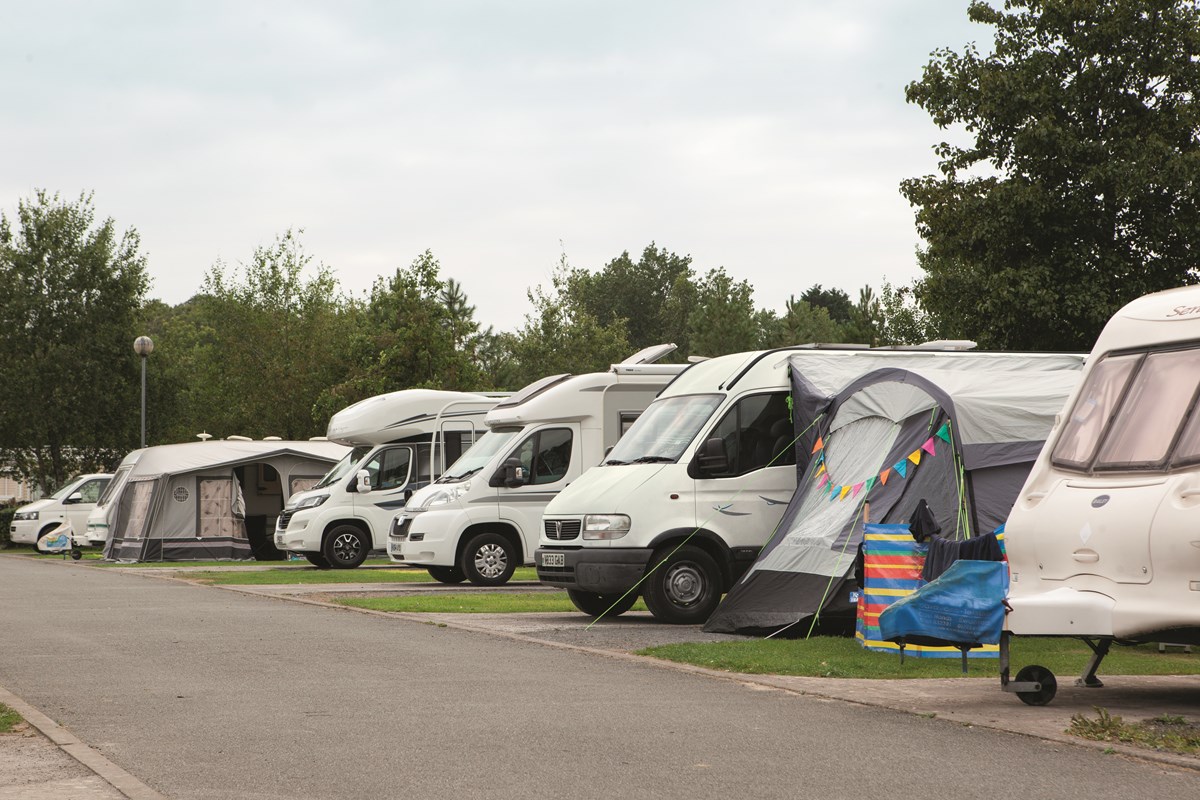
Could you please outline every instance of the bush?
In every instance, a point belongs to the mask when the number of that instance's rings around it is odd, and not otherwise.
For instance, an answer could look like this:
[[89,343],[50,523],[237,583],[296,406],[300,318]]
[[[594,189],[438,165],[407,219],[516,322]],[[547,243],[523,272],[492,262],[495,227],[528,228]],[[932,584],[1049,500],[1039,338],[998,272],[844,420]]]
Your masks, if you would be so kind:
[[18,504],[17,503],[0,505],[0,548],[6,548],[11,546],[10,537],[10,526]]

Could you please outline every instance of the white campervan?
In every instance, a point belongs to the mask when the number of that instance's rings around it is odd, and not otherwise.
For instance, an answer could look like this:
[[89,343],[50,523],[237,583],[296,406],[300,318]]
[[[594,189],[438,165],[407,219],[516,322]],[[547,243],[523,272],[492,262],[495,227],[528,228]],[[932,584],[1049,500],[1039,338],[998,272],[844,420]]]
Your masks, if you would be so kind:
[[552,498],[600,460],[665,386],[688,366],[653,363],[677,349],[672,345],[661,345],[643,350],[606,372],[578,375],[554,375],[535,382],[492,408],[485,420],[489,432],[433,484],[415,493],[396,521],[388,540],[388,554],[394,562],[426,567],[434,578],[450,584],[467,580],[479,585],[498,585],[507,582],[518,564],[531,564],[539,536],[543,509]]
[[17,509],[10,527],[10,539],[13,543],[28,544],[35,547],[40,537],[66,523],[70,526],[73,539],[84,532],[88,519],[100,496],[113,476],[109,474],[88,474],[75,477],[49,497],[32,502]]
[[326,438],[354,449],[310,489],[293,497],[278,518],[274,544],[282,551],[301,554],[319,567],[352,568],[359,566],[372,550],[383,550],[391,521],[414,490],[433,480],[468,449],[483,430],[483,417],[503,397],[463,392],[411,389],[373,397],[350,406],[332,416]]
[[1200,289],[1194,286],[1144,296],[1120,309],[1105,326],[1089,357],[1080,386],[1068,401],[1006,522],[1005,539],[1010,570],[1009,609],[1001,642],[1002,682],[1030,705],[1048,703],[1055,690],[1054,676],[1042,667],[1025,667],[1014,686],[1007,683],[1007,634],[1078,637],[1091,641],[1095,654],[1076,684],[1097,686],[1096,670],[1113,640],[1200,643],[1200,477]]
[[747,570],[778,525],[797,486],[795,443],[811,431],[811,410],[792,407],[791,370],[799,368],[802,378],[831,397],[853,378],[881,368],[940,363],[970,355],[971,342],[931,342],[915,348],[873,349],[843,345],[821,346],[808,345],[724,356],[695,364],[672,381],[597,469],[591,470],[558,495],[546,508],[535,564],[540,582],[569,590],[578,609],[594,616],[622,614],[641,596],[654,617],[670,623],[704,623],[728,588]]

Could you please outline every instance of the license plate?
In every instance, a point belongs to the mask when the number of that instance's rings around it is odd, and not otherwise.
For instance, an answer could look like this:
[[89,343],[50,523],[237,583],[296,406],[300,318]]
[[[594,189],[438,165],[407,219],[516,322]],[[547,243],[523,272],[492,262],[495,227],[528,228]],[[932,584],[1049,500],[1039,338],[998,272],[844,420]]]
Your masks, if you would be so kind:
[[275,537],[275,542],[277,546],[281,546],[284,544],[283,537],[284,536],[280,535]]
[[559,553],[542,553],[542,567],[565,567],[565,554]]
[[389,543],[388,548],[388,552],[393,554],[401,552],[401,547],[399,543]]

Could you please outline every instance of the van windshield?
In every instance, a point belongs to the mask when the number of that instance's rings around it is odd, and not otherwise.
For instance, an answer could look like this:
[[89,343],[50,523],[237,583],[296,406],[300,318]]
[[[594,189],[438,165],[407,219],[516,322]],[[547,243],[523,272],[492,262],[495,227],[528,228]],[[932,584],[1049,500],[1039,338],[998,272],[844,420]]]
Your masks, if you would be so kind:
[[58,500],[62,500],[69,496],[81,481],[81,476],[76,476],[56,492],[51,495],[49,499]]
[[442,477],[438,479],[437,483],[460,481],[478,472],[486,466],[498,452],[505,448],[511,439],[520,429],[510,429],[506,430],[494,430],[486,433],[446,470]]
[[607,465],[676,461],[688,446],[724,399],[724,395],[687,395],[660,399],[651,404],[619,441],[603,462]]
[[364,446],[354,448],[340,461],[316,484],[311,488],[316,489],[325,488],[347,475],[373,448]]
[[1200,415],[1194,410],[1200,382],[1200,348],[1124,354],[1106,357],[1095,365],[1081,389],[1052,453],[1052,461],[1058,466],[1069,469],[1106,471],[1166,469],[1171,466],[1194,463],[1200,460]]

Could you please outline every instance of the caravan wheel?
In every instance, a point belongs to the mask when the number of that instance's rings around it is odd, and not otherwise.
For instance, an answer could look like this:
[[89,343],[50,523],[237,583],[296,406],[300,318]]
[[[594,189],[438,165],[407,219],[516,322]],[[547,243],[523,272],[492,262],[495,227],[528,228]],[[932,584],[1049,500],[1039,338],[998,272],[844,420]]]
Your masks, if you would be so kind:
[[322,555],[318,553],[304,553],[305,557],[309,563],[318,568],[323,569],[330,569],[330,562]]
[[329,562],[329,566],[335,569],[352,569],[358,567],[366,558],[370,550],[370,542],[367,535],[360,529],[352,525],[339,525],[327,534],[322,554]]
[[650,563],[653,569],[646,580],[643,595],[646,605],[654,617],[663,622],[674,624],[703,624],[716,608],[721,597],[720,572],[716,563],[706,552],[694,546],[683,546],[673,551],[666,547],[655,554]]
[[488,532],[477,535],[469,541],[462,555],[460,566],[466,577],[473,585],[498,586],[508,582],[515,570],[519,556],[511,542],[500,534]]

